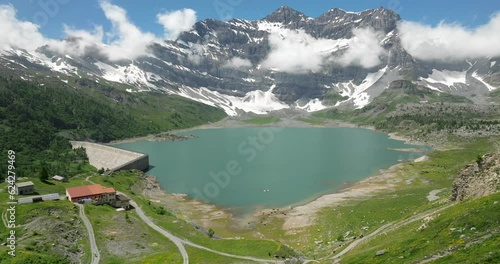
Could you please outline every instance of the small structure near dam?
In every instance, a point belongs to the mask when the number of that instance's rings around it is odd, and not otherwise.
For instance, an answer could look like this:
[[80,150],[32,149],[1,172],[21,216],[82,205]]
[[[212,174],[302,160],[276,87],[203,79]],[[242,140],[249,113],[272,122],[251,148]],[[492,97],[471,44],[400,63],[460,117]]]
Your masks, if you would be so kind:
[[117,148],[110,146],[95,143],[78,141],[71,141],[72,147],[74,148],[85,148],[90,164],[98,169],[102,169],[106,170],[106,174],[121,170],[131,170],[133,169],[145,171],[149,168],[149,157],[147,154],[130,151]]

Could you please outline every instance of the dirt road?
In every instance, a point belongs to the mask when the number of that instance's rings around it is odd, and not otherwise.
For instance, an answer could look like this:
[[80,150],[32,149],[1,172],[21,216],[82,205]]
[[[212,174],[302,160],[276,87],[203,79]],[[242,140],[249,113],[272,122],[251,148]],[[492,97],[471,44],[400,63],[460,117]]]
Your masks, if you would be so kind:
[[93,229],[91,224],[89,220],[86,216],[84,210],[84,206],[80,204],[76,203],[75,204],[78,208],[79,206],[79,214],[88,232],[91,250],[92,256],[91,264],[99,264],[100,258],[100,254],[97,246]]

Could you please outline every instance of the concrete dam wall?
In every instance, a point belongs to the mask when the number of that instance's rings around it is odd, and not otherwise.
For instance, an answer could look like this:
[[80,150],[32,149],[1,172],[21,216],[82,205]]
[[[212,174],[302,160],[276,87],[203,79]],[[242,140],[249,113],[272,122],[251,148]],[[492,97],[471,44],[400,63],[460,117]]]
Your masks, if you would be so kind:
[[90,164],[98,169],[104,168],[109,173],[121,170],[131,170],[133,169],[145,171],[149,168],[149,156],[146,154],[125,150],[120,149],[100,144],[88,142],[75,141],[71,141],[72,147],[74,148],[85,148]]

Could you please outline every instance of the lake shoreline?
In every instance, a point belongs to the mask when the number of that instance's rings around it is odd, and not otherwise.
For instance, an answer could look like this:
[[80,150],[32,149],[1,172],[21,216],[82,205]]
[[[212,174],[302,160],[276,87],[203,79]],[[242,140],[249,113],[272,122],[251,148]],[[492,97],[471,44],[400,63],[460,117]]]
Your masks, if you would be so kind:
[[[253,216],[276,216],[284,219],[283,229],[291,233],[295,229],[305,228],[313,224],[317,213],[325,208],[338,205],[355,200],[366,199],[380,192],[390,190],[396,187],[396,183],[401,182],[397,175],[396,170],[403,165],[400,163],[385,169],[381,169],[376,175],[370,176],[347,187],[341,189],[337,191],[322,195],[311,201],[300,203],[283,208],[267,209],[256,212]],[[272,213],[277,210],[280,214]]]
[[[317,212],[324,208],[336,205],[350,200],[359,199],[366,199],[375,194],[381,191],[393,189],[399,180],[395,172],[402,162],[385,169],[383,169],[373,175],[351,184],[338,190],[329,191],[325,194],[282,208],[255,210],[251,216],[254,218],[265,216],[272,217],[280,217],[285,219],[283,230],[291,230],[306,227],[313,223]],[[195,130],[212,129],[266,127],[325,128],[359,128],[366,129],[385,134],[391,139],[405,142],[405,144],[426,145],[421,142],[417,142],[393,133],[388,134],[377,130],[373,127],[365,127],[343,122],[332,121],[326,124],[318,125],[314,125],[296,120],[287,119],[274,123],[262,125],[254,125],[245,123],[240,120],[226,118],[218,122],[191,128],[168,131],[169,134],[183,133]],[[182,195],[183,199],[190,201],[195,204],[198,204],[197,209],[204,210],[209,207],[218,212],[217,218],[221,218],[221,212],[223,212],[224,216],[233,221],[237,221],[240,216],[236,216],[231,212],[230,208],[225,208],[212,204],[194,200]],[[157,135],[152,135],[145,137],[141,137],[113,142],[113,144],[136,142],[137,141],[154,139]],[[178,198],[180,194],[171,194],[162,188],[158,187],[165,195],[173,195]],[[426,156],[413,160],[409,162],[417,162],[427,160]],[[206,222],[210,219],[205,219],[201,222]]]

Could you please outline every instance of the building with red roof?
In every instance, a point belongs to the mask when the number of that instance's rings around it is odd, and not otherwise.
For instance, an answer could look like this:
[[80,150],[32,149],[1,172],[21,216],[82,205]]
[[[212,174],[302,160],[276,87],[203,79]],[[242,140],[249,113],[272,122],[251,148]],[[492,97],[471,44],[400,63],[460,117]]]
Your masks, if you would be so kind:
[[116,192],[114,188],[104,187],[99,184],[95,184],[93,185],[81,186],[69,188],[66,189],[66,195],[68,199],[72,202],[76,202],[84,200],[91,200],[95,202],[102,203],[114,203],[116,199]]

